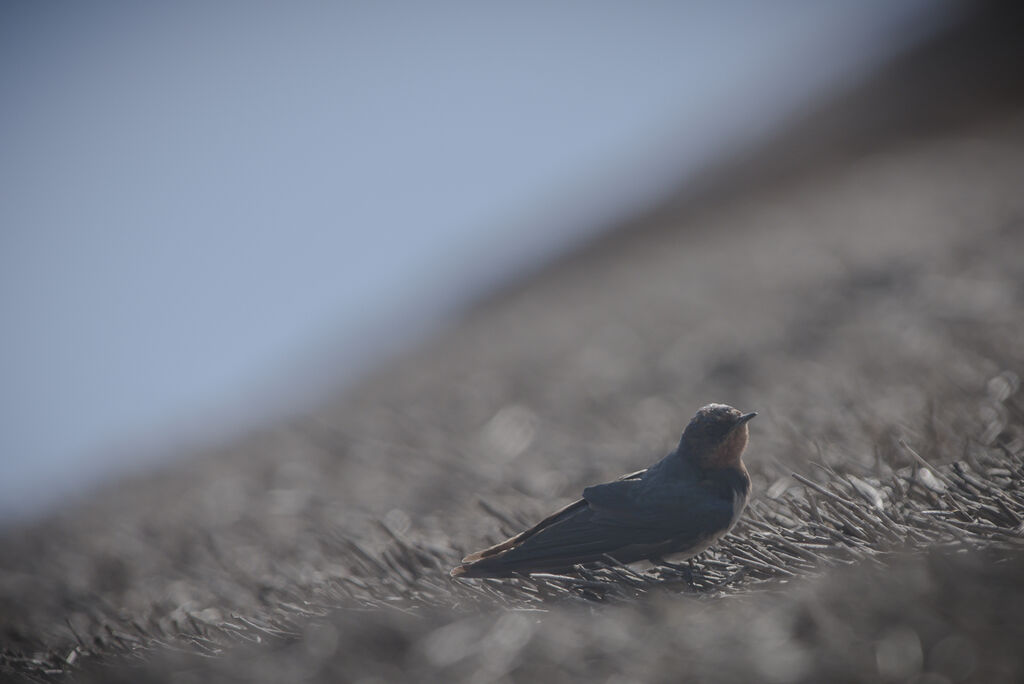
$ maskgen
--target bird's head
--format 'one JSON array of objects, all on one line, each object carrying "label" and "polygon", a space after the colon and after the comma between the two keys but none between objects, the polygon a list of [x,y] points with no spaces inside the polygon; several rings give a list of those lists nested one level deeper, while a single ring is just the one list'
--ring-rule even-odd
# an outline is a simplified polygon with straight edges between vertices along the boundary
[{"label": "bird's head", "polygon": [[747,423],[758,414],[752,412],[744,414],[729,405],[712,403],[701,408],[685,428],[679,446],[679,453],[694,458],[702,468],[718,468],[741,467],[741,457],[749,438]]}]

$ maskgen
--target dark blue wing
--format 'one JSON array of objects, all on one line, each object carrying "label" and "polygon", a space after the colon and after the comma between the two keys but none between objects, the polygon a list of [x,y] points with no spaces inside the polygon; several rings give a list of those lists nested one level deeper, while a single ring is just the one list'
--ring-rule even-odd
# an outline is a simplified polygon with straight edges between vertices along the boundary
[{"label": "dark blue wing", "polygon": [[599,559],[608,554],[627,563],[660,552],[671,553],[689,546],[726,528],[730,523],[733,513],[732,502],[712,495],[700,487],[684,485],[662,486],[653,491],[642,479],[615,482],[589,487],[584,491],[583,504],[568,515],[539,530],[503,554],[503,562],[513,565],[575,563]]}]

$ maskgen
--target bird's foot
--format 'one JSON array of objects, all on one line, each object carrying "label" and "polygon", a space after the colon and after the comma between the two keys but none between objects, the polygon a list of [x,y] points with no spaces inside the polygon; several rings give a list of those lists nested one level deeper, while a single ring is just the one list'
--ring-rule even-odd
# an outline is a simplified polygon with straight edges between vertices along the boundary
[{"label": "bird's foot", "polygon": [[697,583],[703,583],[704,577],[692,559],[688,560],[686,564],[670,562],[664,559],[657,559],[658,565],[673,570],[682,576],[691,589],[697,590]]}]

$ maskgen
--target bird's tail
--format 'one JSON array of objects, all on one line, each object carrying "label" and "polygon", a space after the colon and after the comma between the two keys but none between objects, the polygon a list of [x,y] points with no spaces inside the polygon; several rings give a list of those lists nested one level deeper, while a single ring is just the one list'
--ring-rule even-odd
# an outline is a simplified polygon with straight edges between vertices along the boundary
[{"label": "bird's tail", "polygon": [[516,574],[516,570],[508,567],[503,563],[500,556],[493,556],[470,562],[464,562],[454,568],[450,571],[450,576],[454,577],[471,578],[483,578],[508,577]]},{"label": "bird's tail", "polygon": [[451,577],[472,577],[471,571],[472,567],[470,564],[464,564],[455,567],[451,569],[450,574]]}]

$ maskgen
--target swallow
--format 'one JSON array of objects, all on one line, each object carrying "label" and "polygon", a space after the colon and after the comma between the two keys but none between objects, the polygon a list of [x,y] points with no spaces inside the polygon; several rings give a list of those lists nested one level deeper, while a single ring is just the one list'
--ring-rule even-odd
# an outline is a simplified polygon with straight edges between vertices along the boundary
[{"label": "swallow", "polygon": [[731,406],[712,403],[701,408],[685,428],[677,448],[656,464],[608,483],[585,487],[582,498],[559,510],[531,528],[499,544],[467,556],[449,574],[465,578],[502,577],[539,572],[571,572],[575,565],[611,559],[623,564],[640,561],[685,560],[705,550],[734,527],[746,505],[752,483],[741,458],[749,439],[748,423],[757,413],[742,413]]}]

